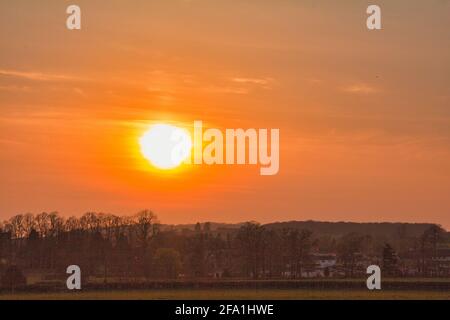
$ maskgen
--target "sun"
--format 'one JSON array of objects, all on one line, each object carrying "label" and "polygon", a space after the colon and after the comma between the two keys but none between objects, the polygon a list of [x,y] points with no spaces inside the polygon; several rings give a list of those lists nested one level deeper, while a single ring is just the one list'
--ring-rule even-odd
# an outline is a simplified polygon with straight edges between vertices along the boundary
[{"label": "sun", "polygon": [[191,154],[192,144],[191,136],[187,130],[172,125],[164,124],[154,124],[139,138],[140,149],[143,156],[155,167],[159,169],[166,170],[175,168],[181,165],[183,161],[187,159]]}]

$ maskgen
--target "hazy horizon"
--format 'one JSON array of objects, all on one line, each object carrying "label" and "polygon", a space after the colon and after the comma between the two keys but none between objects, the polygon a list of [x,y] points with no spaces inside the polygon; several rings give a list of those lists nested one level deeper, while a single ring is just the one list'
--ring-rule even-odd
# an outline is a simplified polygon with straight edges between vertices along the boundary
[{"label": "hazy horizon", "polygon": [[[236,225],[248,223],[248,222],[261,224],[262,225],[280,223],[304,222],[323,223],[338,223],[361,224],[428,224],[441,225],[448,233],[448,229],[444,226],[436,222],[430,221],[418,222],[410,221],[412,222],[398,221],[393,220],[391,221],[363,221],[341,220],[319,220],[309,219],[301,220],[303,219],[291,220],[276,220],[276,219],[269,221],[247,220],[226,221],[224,220],[195,220],[178,223],[179,222],[167,223],[158,218],[160,217],[156,213],[156,220],[158,224],[169,226],[192,226],[198,223],[202,224],[209,223],[215,224]],[[79,218],[83,216],[83,214],[92,212],[104,214],[110,214],[118,216],[122,216],[121,214],[111,212],[107,212],[91,210],[82,214],[77,214],[68,216],[64,215],[61,217],[67,218],[74,217]],[[136,212],[131,214],[123,214],[126,217],[131,217],[135,215],[140,212]],[[18,213],[21,214],[39,214],[42,212],[27,212],[25,213]],[[51,211],[47,211],[47,213],[57,212],[58,214],[62,214],[55,210]],[[143,209],[146,210],[152,210],[148,209]]]}]

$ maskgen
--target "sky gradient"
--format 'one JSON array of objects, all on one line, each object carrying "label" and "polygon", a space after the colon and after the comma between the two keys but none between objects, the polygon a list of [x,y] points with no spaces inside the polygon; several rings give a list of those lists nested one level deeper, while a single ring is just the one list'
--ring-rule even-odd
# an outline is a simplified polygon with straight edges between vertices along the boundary
[{"label": "sky gradient", "polygon": [[[190,223],[198,221],[238,222],[249,220],[264,222],[286,220],[377,221],[434,222],[450,227],[450,1],[375,1],[381,6],[383,31],[367,31],[366,22],[368,1],[329,1],[249,0],[81,1],[16,1],[0,1],[0,220],[25,212],[57,211],[66,216],[92,211],[132,214],[145,207],[153,210],[163,223]],[[260,176],[258,166],[200,166],[169,173],[152,170],[139,152],[138,139],[151,122],[167,122],[188,126],[199,119],[212,128],[280,128],[280,173],[275,176]],[[82,31],[66,30],[66,6],[77,3],[82,9]]]}]

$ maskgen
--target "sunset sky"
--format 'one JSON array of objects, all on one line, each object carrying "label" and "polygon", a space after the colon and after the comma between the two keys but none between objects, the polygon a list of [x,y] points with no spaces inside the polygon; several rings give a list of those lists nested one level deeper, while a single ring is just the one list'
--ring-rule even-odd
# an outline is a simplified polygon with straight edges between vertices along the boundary
[{"label": "sunset sky", "polygon": [[[27,212],[58,211],[64,216],[84,214],[87,210],[131,215],[144,208],[152,209],[163,223],[223,222],[301,220],[434,222],[450,229],[450,0],[351,1],[249,0],[141,0],[1,1],[0,9],[0,219]],[[274,176],[260,176],[258,166],[191,166],[172,172],[154,170],[139,151],[139,138],[152,123],[161,122],[190,127],[194,120],[201,120],[210,128],[280,128],[280,172]],[[376,2],[382,9],[382,31],[369,31],[366,27],[366,7]],[[82,30],[69,31],[66,27],[66,7],[71,4],[80,5],[82,13]]]}]

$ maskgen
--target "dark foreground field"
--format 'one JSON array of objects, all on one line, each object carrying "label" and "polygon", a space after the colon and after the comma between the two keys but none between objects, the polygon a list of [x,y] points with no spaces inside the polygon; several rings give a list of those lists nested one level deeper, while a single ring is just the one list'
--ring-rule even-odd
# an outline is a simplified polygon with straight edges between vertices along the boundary
[{"label": "dark foreground field", "polygon": [[335,299],[343,300],[345,299],[368,300],[376,299],[385,300],[405,299],[414,300],[423,299],[450,300],[450,292],[438,291],[398,291],[382,290],[378,291],[360,290],[308,290],[300,289],[296,290],[276,289],[260,289],[256,290],[240,289],[212,289],[208,290],[200,289],[193,290],[179,289],[164,289],[160,290],[144,290],[122,291],[91,291],[71,292],[49,293],[30,293],[8,294],[0,295],[0,299],[13,299],[17,300],[32,299],[43,300],[47,299],[56,300],[74,300],[83,299],[92,300],[101,299],[116,300],[120,299],[131,300],[180,300],[184,299],[203,300],[244,300],[248,299],[265,300],[300,300]]},{"label": "dark foreground field", "polygon": [[104,279],[97,278],[91,278],[89,282],[84,284],[81,291],[69,291],[66,287],[64,281],[48,282],[40,282],[12,291],[0,291],[0,299],[136,299],[169,300],[185,299],[202,300],[228,300],[263,299],[286,300],[315,299],[387,299],[391,300],[400,299],[441,299],[450,300],[450,278],[413,278],[409,279],[401,278],[383,279],[382,284],[382,290],[371,291],[367,289],[365,279],[321,279],[283,280],[236,280],[214,281],[209,280],[147,281],[138,278],[133,282],[124,282],[117,279],[110,279],[109,283],[104,283]]}]

